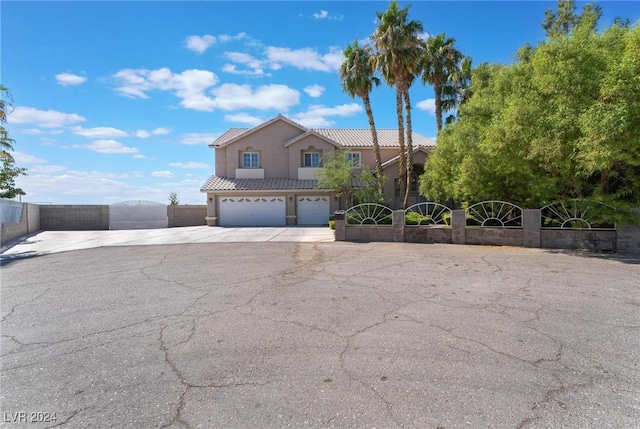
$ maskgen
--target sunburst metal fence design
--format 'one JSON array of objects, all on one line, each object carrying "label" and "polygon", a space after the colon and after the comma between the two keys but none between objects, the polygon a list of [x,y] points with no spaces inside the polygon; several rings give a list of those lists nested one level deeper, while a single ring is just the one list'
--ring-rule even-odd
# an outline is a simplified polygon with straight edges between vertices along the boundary
[{"label": "sunburst metal fence design", "polygon": [[451,209],[441,204],[430,202],[423,202],[412,205],[405,210],[405,224],[408,225],[434,226],[443,225],[450,225],[451,213]]},{"label": "sunburst metal fence design", "polygon": [[494,201],[486,201],[470,205],[466,210],[467,217],[466,226],[494,227],[507,228],[522,228],[522,216],[523,210],[518,206],[509,202],[493,200]]},{"label": "sunburst metal fence design", "polygon": [[541,219],[543,228],[568,229],[615,229],[615,225],[605,219],[611,219],[615,208],[602,203],[584,199],[573,199],[571,200],[557,202],[544,206],[541,210]]},{"label": "sunburst metal fence design", "polygon": [[392,225],[392,211],[390,208],[383,205],[371,203],[364,203],[351,207],[345,211],[346,225]]}]

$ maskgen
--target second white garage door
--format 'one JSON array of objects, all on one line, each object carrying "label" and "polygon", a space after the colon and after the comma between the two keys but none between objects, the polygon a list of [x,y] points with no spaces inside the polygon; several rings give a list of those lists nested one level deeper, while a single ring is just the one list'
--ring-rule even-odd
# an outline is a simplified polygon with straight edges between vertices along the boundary
[{"label": "second white garage door", "polygon": [[219,200],[219,225],[224,226],[282,226],[286,225],[286,206],[284,197],[263,196],[259,197],[224,197]]},{"label": "second white garage door", "polygon": [[297,225],[327,225],[329,220],[330,212],[330,201],[328,196],[301,196],[297,198]]}]

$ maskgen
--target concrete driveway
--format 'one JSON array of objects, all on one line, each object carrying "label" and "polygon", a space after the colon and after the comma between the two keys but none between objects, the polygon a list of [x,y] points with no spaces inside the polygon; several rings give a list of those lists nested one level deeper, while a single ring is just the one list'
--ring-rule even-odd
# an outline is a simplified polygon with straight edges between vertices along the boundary
[{"label": "concrete driveway", "polygon": [[0,259],[39,255],[99,247],[141,245],[229,242],[327,242],[334,241],[334,232],[327,227],[219,227],[195,226],[189,227],[154,229],[127,230],[77,231],[43,231],[15,240],[2,247]]},{"label": "concrete driveway", "polygon": [[640,259],[532,249],[396,243],[273,242],[215,243],[104,247],[7,260],[1,269],[1,413],[6,428],[88,428],[510,428],[637,428],[640,417]]}]

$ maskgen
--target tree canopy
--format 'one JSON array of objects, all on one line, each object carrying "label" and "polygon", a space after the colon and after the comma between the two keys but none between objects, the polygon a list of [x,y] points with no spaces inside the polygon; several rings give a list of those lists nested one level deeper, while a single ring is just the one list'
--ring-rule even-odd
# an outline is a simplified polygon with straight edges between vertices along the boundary
[{"label": "tree canopy", "polygon": [[548,16],[549,37],[535,47],[527,46],[518,51],[516,63],[509,65],[494,65],[484,64],[473,70],[472,96],[459,108],[459,120],[442,130],[438,137],[438,145],[426,165],[420,184],[421,193],[432,200],[445,201],[451,198],[460,201],[477,201],[500,198],[530,208],[536,208],[556,200],[567,198],[588,197],[614,204],[640,204],[640,25],[632,25],[618,21],[602,31],[597,31],[595,23],[600,10],[590,5],[578,18],[566,12]]},{"label": "tree canopy", "polygon": [[380,178],[366,165],[354,165],[353,161],[347,155],[351,152],[347,150],[336,150],[328,153],[323,156],[323,168],[319,169],[316,175],[318,181],[317,185],[318,189],[326,189],[334,191],[339,198],[343,198],[351,205],[357,203],[385,203],[383,193],[379,186],[380,182],[384,186],[385,178]]},{"label": "tree canopy", "polygon": [[15,182],[15,178],[21,175],[25,175],[25,169],[14,166],[15,160],[9,151],[13,151],[13,147],[15,140],[9,137],[8,131],[5,127],[7,120],[7,110],[12,106],[12,100],[10,92],[4,85],[0,84],[0,160],[1,164],[0,171],[0,198],[14,198],[19,195],[26,195],[22,189],[16,187]]}]

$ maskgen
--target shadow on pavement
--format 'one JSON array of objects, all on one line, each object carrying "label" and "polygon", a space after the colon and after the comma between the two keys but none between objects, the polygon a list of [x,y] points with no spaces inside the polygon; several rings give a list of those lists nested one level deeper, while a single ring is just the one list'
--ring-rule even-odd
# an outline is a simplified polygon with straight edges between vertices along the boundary
[{"label": "shadow on pavement", "polygon": [[554,249],[543,249],[546,253],[555,254],[571,255],[591,259],[600,259],[613,260],[627,264],[640,264],[640,255],[631,253],[618,253],[596,252],[584,250],[555,249]]}]

